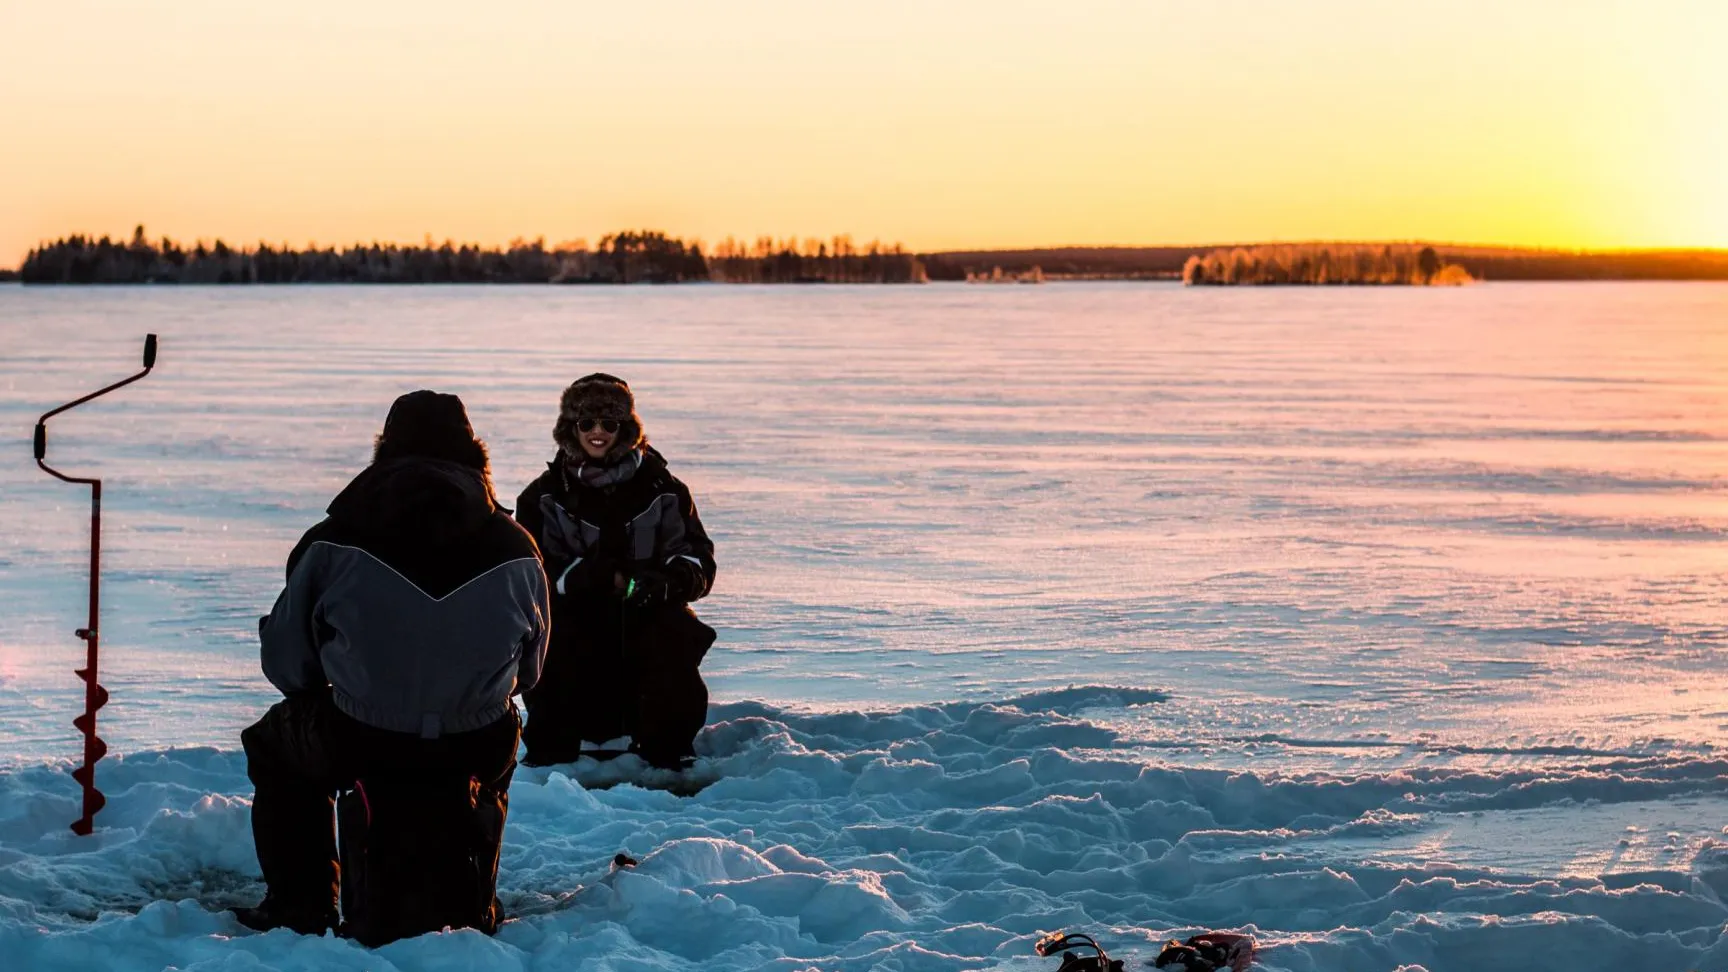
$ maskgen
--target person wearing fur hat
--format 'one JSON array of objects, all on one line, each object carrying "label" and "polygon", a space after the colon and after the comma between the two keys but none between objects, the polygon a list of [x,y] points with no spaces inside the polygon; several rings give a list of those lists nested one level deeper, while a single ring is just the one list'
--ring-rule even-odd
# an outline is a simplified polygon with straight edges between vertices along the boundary
[{"label": "person wearing fur hat", "polygon": [[694,759],[693,739],[705,723],[708,694],[697,667],[716,636],[687,606],[710,592],[716,570],[713,548],[687,487],[669,471],[664,457],[649,445],[628,384],[615,376],[599,372],[579,378],[563,392],[553,436],[559,450],[545,472],[518,497],[516,519],[538,540],[553,589],[553,633],[543,674],[534,691],[524,696],[529,715],[523,734],[526,764],[543,765],[576,760],[587,742],[593,748],[629,735],[632,749],[656,767],[678,769]]},{"label": "person wearing fur hat", "polygon": [[[375,776],[450,784],[467,796],[471,780],[497,806],[500,829],[521,723],[511,696],[535,686],[546,649],[551,612],[545,575],[533,540],[495,501],[485,444],[475,436],[459,397],[419,390],[396,399],[375,444],[373,460],[328,506],[328,517],[307,531],[288,557],[286,585],[260,626],[262,673],[286,697],[241,734],[248,774],[256,789],[250,818],[267,895],[260,906],[234,909],[241,923],[260,930],[283,927],[317,935],[337,922],[338,865],[333,824],[333,794]],[[498,918],[496,903],[479,902],[470,922],[491,931]]]}]

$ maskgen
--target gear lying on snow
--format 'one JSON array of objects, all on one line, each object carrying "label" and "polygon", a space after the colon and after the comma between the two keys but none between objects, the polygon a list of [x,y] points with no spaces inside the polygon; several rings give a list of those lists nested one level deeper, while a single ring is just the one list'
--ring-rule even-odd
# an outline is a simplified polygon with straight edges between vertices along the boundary
[{"label": "gear lying on snow", "polygon": [[[1246,972],[1253,959],[1253,939],[1246,935],[1213,932],[1192,936],[1184,942],[1173,940],[1167,942],[1156,958],[1145,962],[1149,966],[1171,969],[1175,972]],[[1034,946],[1039,955],[1048,957],[1061,950],[1061,963],[1055,972],[1124,972],[1124,961],[1111,958],[1093,938],[1088,935],[1058,931],[1044,936]],[[1076,954],[1071,948],[1090,949],[1093,955]]]},{"label": "gear lying on snow", "polygon": [[1123,972],[1124,964],[1121,960],[1112,960],[1095,940],[1085,934],[1069,934],[1059,931],[1042,937],[1034,946],[1039,955],[1048,957],[1060,949],[1075,947],[1091,949],[1096,955],[1077,955],[1071,951],[1063,951],[1061,955],[1062,961],[1056,972]]},{"label": "gear lying on snow", "polygon": [[1250,936],[1226,933],[1206,933],[1190,937],[1184,942],[1169,940],[1152,964],[1159,968],[1171,969],[1175,972],[1245,972],[1252,961],[1254,943]]}]

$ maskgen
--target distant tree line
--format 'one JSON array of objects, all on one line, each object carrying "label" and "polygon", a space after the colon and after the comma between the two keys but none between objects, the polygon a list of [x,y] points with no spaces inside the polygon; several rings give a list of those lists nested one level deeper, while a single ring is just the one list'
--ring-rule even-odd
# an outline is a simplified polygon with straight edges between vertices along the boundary
[{"label": "distant tree line", "polygon": [[375,243],[335,249],[310,246],[303,250],[261,243],[252,249],[234,248],[222,241],[188,247],[166,237],[151,242],[140,225],[128,241],[74,235],[31,249],[19,273],[24,282],[33,284],[460,283],[667,283],[714,280],[725,282],[922,282],[922,264],[898,244],[855,247],[847,236],[828,241],[776,242],[766,237],[747,247],[728,237],[710,260],[700,246],[656,231],[630,231],[606,235],[592,249],[583,240],[548,248],[543,240],[517,240],[502,249],[449,243],[408,246]]},{"label": "distant tree line", "polygon": [[1581,252],[1492,247],[1443,246],[1438,251],[1448,260],[1463,266],[1477,279],[1509,281],[1522,280],[1728,280],[1728,250],[1684,249]]},{"label": "distant tree line", "polygon": [[860,247],[844,234],[828,240],[759,238],[747,244],[730,237],[717,244],[709,261],[711,278],[720,282],[743,283],[921,283],[927,279],[922,261],[897,244],[885,245],[876,240]]},{"label": "distant tree line", "polygon": [[1186,285],[1442,285],[1470,283],[1473,277],[1462,266],[1445,262],[1433,246],[1393,245],[1284,244],[1219,249],[1187,259],[1182,273]]},{"label": "distant tree line", "polygon": [[409,246],[376,243],[342,248],[271,246],[240,250],[220,241],[188,247],[167,238],[151,242],[139,226],[128,241],[74,235],[31,250],[20,273],[0,269],[0,281],[22,278],[26,283],[543,283],[621,283],[707,280],[750,283],[889,283],[976,279],[1183,279],[1192,274],[1205,283],[1271,283],[1325,277],[1326,282],[1391,282],[1422,274],[1425,250],[1441,263],[1427,282],[1456,282],[1460,270],[1476,280],[1728,280],[1728,250],[1694,250],[1581,252],[1444,245],[1319,244],[1227,247],[1080,247],[911,254],[897,244],[855,244],[845,235],[826,240],[759,238],[746,244],[729,237],[705,255],[702,246],[649,230],[609,234],[592,247],[581,240],[548,248],[543,240],[517,240],[502,249],[450,243]]},{"label": "distant tree line", "polygon": [[208,247],[201,241],[189,248],[169,238],[150,241],[141,225],[127,242],[76,235],[39,246],[28,253],[20,272],[25,283],[97,284],[174,283],[444,283],[671,282],[708,278],[701,249],[652,231],[609,234],[593,252],[580,243],[549,250],[542,240],[514,241],[506,248],[485,248],[471,244],[407,246],[374,243],[337,249],[312,246],[302,250],[261,243],[254,249],[236,249],[219,240]]},{"label": "distant tree line", "polygon": [[19,271],[0,268],[0,283],[16,282],[20,279],[20,275]]},{"label": "distant tree line", "polygon": [[[1728,250],[1653,250],[1588,252],[1433,244],[1432,249],[1444,264],[1457,264],[1477,280],[1728,280]],[[1189,259],[1258,248],[1246,246],[1137,247],[1067,247],[1014,250],[941,252],[921,256],[931,280],[963,280],[972,275],[990,274],[998,266],[1005,275],[1022,275],[1040,266],[1046,279],[1180,279]],[[1314,244],[1332,252],[1359,247],[1383,251],[1381,244]],[[1407,244],[1419,254],[1421,244]]]}]

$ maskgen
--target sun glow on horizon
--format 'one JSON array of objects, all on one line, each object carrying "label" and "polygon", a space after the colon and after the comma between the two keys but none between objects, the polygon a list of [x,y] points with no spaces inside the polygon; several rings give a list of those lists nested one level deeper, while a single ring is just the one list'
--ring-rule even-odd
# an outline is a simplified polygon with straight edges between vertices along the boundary
[{"label": "sun glow on horizon", "polygon": [[0,0],[0,94],[13,109],[0,162],[0,265],[13,265],[32,244],[73,232],[126,236],[137,223],[179,239],[288,242],[565,240],[642,226],[709,241],[755,235],[878,238],[921,250],[1025,246],[1408,239],[1566,248],[1728,247],[1728,61],[1716,50],[1728,32],[1728,6],[1704,0],[1515,4],[1465,0],[1419,13],[1352,0],[1285,5],[1236,0],[1197,6],[1098,0],[1065,5],[883,2],[862,17],[783,0],[726,6],[668,1],[624,8],[535,1],[483,12],[449,2],[235,6],[200,0],[164,7],[85,0],[49,5]]}]

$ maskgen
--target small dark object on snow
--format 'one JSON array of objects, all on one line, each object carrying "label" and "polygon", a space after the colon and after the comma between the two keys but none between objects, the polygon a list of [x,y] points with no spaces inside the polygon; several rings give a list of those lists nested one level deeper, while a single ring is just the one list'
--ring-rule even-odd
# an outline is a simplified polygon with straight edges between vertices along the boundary
[{"label": "small dark object on snow", "polygon": [[1035,945],[1035,950],[1039,955],[1048,957],[1060,950],[1072,947],[1089,948],[1097,954],[1088,956],[1077,955],[1070,951],[1062,951],[1062,961],[1056,972],[1122,972],[1124,966],[1122,960],[1112,960],[1092,937],[1082,934],[1069,934],[1059,931],[1044,936]]},{"label": "small dark object on snow", "polygon": [[1169,940],[1152,964],[1157,967],[1173,969],[1177,972],[1244,972],[1252,961],[1253,941],[1249,936],[1227,933],[1204,933],[1190,937],[1184,942]]},{"label": "small dark object on snow", "polygon": [[639,862],[628,854],[620,851],[614,858],[612,864],[614,869],[634,868]]}]

